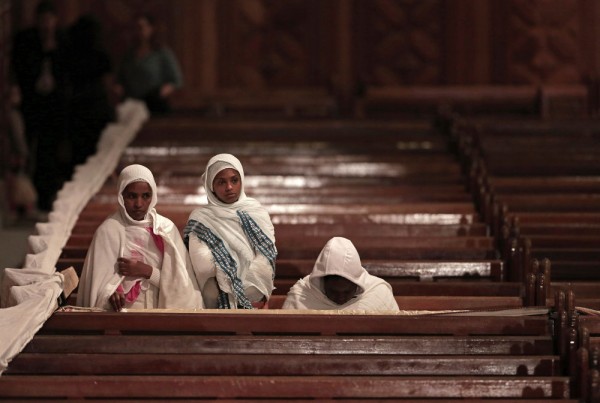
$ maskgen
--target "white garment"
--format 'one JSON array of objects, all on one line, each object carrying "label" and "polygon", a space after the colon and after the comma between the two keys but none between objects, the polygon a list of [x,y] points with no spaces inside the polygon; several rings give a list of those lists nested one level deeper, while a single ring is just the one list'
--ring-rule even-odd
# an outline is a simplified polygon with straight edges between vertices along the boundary
[{"label": "white garment", "polygon": [[159,267],[162,267],[163,255],[149,231],[151,227],[144,228],[140,226],[130,225],[125,228],[126,236],[126,243],[123,254],[126,258],[143,262],[153,268],[151,277],[147,279],[146,278],[124,277],[122,284],[125,295],[134,287],[137,282],[141,282],[141,289],[139,294],[135,301],[125,303],[125,308],[148,309],[157,306],[158,300],[158,289],[160,282],[160,272]]},{"label": "white garment", "polygon": [[[273,289],[273,269],[267,258],[253,248],[244,232],[237,214],[239,210],[248,213],[274,245],[275,241],[274,228],[267,211],[257,200],[247,197],[244,191],[244,173],[243,168],[239,160],[231,154],[220,154],[211,158],[202,177],[203,183],[207,191],[208,205],[197,208],[191,214],[188,220],[195,220],[209,228],[211,232],[222,240],[226,249],[237,264],[237,276],[243,283],[245,296],[252,302],[260,301],[264,297],[269,298]],[[197,278],[202,288],[205,305],[209,307],[215,307],[214,294],[218,295],[217,285],[224,292],[228,294],[230,304],[234,309],[238,305],[230,278],[221,270],[217,270],[209,248],[195,236],[191,233],[188,246],[193,268]],[[233,168],[239,173],[241,181],[241,187],[239,199],[233,203],[229,204],[221,202],[212,191],[212,184],[215,177],[218,173],[227,168]]]},{"label": "white garment", "polygon": [[50,275],[43,274],[37,269],[13,269],[7,268],[5,274],[0,295],[3,299],[0,311],[0,374],[5,371],[9,363],[24,347],[34,336],[56,309],[58,305],[57,299],[63,291],[64,278],[62,273],[56,272]]},{"label": "white garment", "polygon": [[[146,167],[139,165],[130,165],[121,172],[119,179],[118,194],[119,210],[104,221],[96,231],[85,260],[77,295],[77,305],[81,306],[111,309],[109,298],[125,278],[118,273],[117,258],[129,256],[128,245],[131,241],[132,226],[145,231],[145,227],[151,227],[154,234],[162,238],[164,245],[164,253],[160,267],[160,278],[154,269],[150,282],[157,284],[158,296],[146,295],[152,302],[152,308],[170,308],[193,309],[203,308],[201,293],[192,271],[187,252],[179,231],[172,221],[158,214],[154,208],[157,202],[156,185],[152,174]],[[149,184],[152,190],[152,200],[144,221],[133,220],[126,212],[122,193],[126,186],[136,181],[143,181]]]},{"label": "white garment", "polygon": [[[321,252],[310,274],[299,280],[289,291],[282,308],[287,309],[336,310],[392,311],[399,311],[391,286],[384,280],[368,273],[362,266],[358,252],[350,240],[340,237],[335,237],[329,240]],[[337,275],[345,278],[358,286],[356,296],[340,306],[332,301],[325,295],[324,284],[324,277],[330,275]]]}]

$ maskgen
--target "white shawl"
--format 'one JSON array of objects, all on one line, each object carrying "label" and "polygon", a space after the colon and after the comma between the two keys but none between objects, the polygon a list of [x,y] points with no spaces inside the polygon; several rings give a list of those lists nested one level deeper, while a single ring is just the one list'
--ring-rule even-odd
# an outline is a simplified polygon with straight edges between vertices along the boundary
[{"label": "white shawl", "polygon": [[[118,273],[117,258],[123,257],[127,242],[125,228],[134,225],[152,226],[153,233],[162,238],[164,243],[164,255],[160,273],[158,304],[155,308],[169,308],[192,309],[203,308],[202,298],[191,267],[185,246],[178,229],[171,220],[158,214],[154,208],[157,202],[156,185],[152,174],[146,167],[139,165],[131,165],[122,170],[119,178],[118,195],[119,210],[104,221],[96,231],[85,260],[77,294],[77,305],[110,309],[109,298],[125,278]],[[151,186],[153,195],[147,215],[143,221],[135,221],[126,213],[122,193],[127,185],[137,181],[145,181]]]},{"label": "white shawl", "polygon": [[[262,295],[269,297],[273,291],[274,265],[276,252],[274,228],[267,210],[256,200],[246,196],[244,189],[244,170],[239,160],[231,154],[218,154],[209,160],[202,178],[207,194],[208,204],[196,209],[191,213],[184,234],[184,239],[189,247],[189,237],[192,232],[198,233],[193,229],[198,227],[198,223],[208,228],[212,234],[222,242],[224,247],[235,263],[236,276],[241,282],[245,291],[250,287],[255,287]],[[236,202],[229,204],[221,202],[212,191],[212,184],[215,177],[219,172],[227,168],[232,168],[239,172],[241,183],[240,197]],[[271,262],[271,267],[258,263],[265,260],[260,254],[264,251],[257,250],[254,243],[249,239],[242,226],[240,212],[246,213],[256,224],[260,233],[267,238],[265,240],[271,247],[264,256]],[[235,308],[239,305],[248,308],[248,302],[244,296],[237,293],[230,277],[219,265],[218,259],[214,259],[217,266],[217,274],[216,278],[219,289],[228,295],[230,307]],[[218,251],[212,250],[213,258]]]},{"label": "white shawl", "polygon": [[[358,252],[350,240],[340,237],[334,237],[325,245],[318,258],[311,273],[298,281],[289,291],[282,308],[287,309],[336,310],[392,311],[399,311],[398,305],[395,300],[391,286],[384,280],[368,273],[362,266]],[[346,278],[358,286],[356,296],[344,304],[339,305],[329,299],[324,293],[324,277],[329,275],[336,275]]]}]

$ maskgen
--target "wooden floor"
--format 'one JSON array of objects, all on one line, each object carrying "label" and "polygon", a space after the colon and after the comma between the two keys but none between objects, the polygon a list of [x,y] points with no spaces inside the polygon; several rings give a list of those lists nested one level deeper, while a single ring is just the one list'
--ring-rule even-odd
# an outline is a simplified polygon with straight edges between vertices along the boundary
[{"label": "wooden floor", "polygon": [[[483,171],[474,161],[472,131],[461,137],[435,128],[428,122],[314,121],[222,122],[206,121],[189,117],[152,119],[122,156],[120,167],[137,162],[153,170],[158,186],[158,211],[183,228],[192,209],[206,200],[199,179],[210,156],[226,151],[240,158],[246,173],[246,194],[260,200],[268,209],[274,222],[279,255],[270,312],[144,313],[55,313],[0,379],[0,398],[17,399],[85,398],[90,399],[344,399],[538,401],[591,401],[598,388],[596,367],[589,358],[598,347],[600,328],[593,319],[579,320],[574,304],[583,300],[595,308],[599,289],[592,268],[598,252],[596,241],[599,219],[594,192],[599,189],[596,159],[590,158],[587,170],[565,158],[547,171],[552,180],[540,176],[534,160],[523,156],[515,166],[490,135],[476,140],[491,158]],[[331,236],[343,236],[353,240],[368,271],[389,281],[401,309],[409,311],[476,310],[478,316],[418,315],[348,315],[286,314],[278,309],[291,285],[309,272],[322,247]],[[56,268],[81,267],[94,230],[115,207],[116,177],[112,177],[83,210]],[[555,307],[553,315],[509,316],[507,309],[533,310],[537,307]],[[552,206],[548,213],[560,213],[559,228],[537,218],[537,206]],[[566,263],[577,262],[572,277],[588,269],[572,288]],[[577,158],[596,152],[592,141],[578,151]],[[523,154],[528,146],[522,137],[512,136]],[[561,147],[558,139],[545,138],[556,151]],[[521,197],[525,188],[534,190],[535,197]],[[590,174],[578,182],[568,176]],[[586,221],[570,220],[583,213]],[[494,198],[485,192],[494,187]],[[529,242],[519,235],[528,233]]]}]

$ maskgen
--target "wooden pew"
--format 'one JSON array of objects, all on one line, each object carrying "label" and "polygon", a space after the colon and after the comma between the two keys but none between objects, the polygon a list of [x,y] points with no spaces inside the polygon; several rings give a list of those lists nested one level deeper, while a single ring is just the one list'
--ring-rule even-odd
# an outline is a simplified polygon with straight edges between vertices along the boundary
[{"label": "wooden pew", "polygon": [[[360,225],[360,233],[364,236],[405,237],[413,236],[417,237],[474,236],[483,236],[487,235],[488,230],[485,224],[479,222],[468,224],[402,224],[402,225],[387,223],[373,224],[364,223]],[[357,230],[356,224],[346,223],[319,224],[299,223],[281,223],[274,225],[276,237],[283,236],[284,237],[295,234],[299,236],[328,236],[332,237],[342,234],[349,234]],[[75,236],[93,234],[101,222],[89,221],[89,222],[78,221],[71,232]]]},{"label": "wooden pew", "polygon": [[[504,266],[500,260],[467,261],[400,261],[378,260],[363,260],[361,264],[372,274],[384,278],[398,278],[425,281],[441,281],[451,279],[479,280],[502,281],[506,275]],[[300,278],[311,273],[315,260],[308,259],[278,259],[276,263],[276,273],[278,278]],[[61,258],[58,263],[62,269],[73,265],[79,274],[83,262],[83,257],[69,259]]]},{"label": "wooden pew", "polygon": [[[378,139],[377,143],[401,141],[411,143],[413,147],[405,147],[401,149],[412,149],[425,143],[427,150],[436,149],[447,150],[447,144],[442,136],[432,130],[430,122],[421,120],[355,121],[348,124],[338,120],[299,120],[295,121],[283,120],[206,120],[193,116],[174,116],[163,119],[151,119],[142,129],[135,141],[126,152],[126,156],[136,156],[138,147],[182,144],[188,146],[198,145],[215,148],[222,147],[224,143],[230,148],[235,147],[245,154],[251,155],[254,149],[273,150],[277,147],[263,147],[267,141],[271,144],[292,143],[297,145],[296,155],[305,150],[315,149],[309,145],[316,143],[322,148],[329,144],[331,149],[338,150],[335,154],[339,154],[339,140],[361,144],[365,152],[365,138]],[[369,143],[369,149],[378,149],[378,144]],[[169,132],[169,137],[165,138],[165,132]],[[432,143],[440,147],[431,147]]]},{"label": "wooden pew", "polygon": [[[464,251],[466,255],[474,251],[482,252],[493,251],[493,240],[489,237],[408,237],[404,238],[394,237],[368,237],[367,236],[351,236],[352,241],[361,255],[375,260],[379,255],[383,259],[389,258],[396,253],[406,249],[406,254],[418,249],[436,251],[453,250]],[[327,236],[300,236],[280,237],[276,241],[280,258],[316,258],[323,247],[331,237]],[[73,235],[63,250],[75,255],[79,249],[85,255],[92,239],[91,235]]]},{"label": "wooden pew", "polygon": [[563,367],[563,373],[567,371],[573,378],[571,385],[571,390],[573,394],[579,397],[581,402],[594,403],[600,398],[600,384],[598,380],[600,368],[600,311],[595,311],[585,307],[581,307],[581,302],[575,300],[575,294],[572,289],[566,290],[557,290],[556,295],[555,311],[552,315],[555,323],[555,343],[560,353]]},{"label": "wooden pew", "polygon": [[524,374],[534,374],[539,377],[558,375],[558,358],[554,356],[512,356],[494,357],[494,366],[490,366],[491,356],[472,357],[468,356],[405,356],[393,355],[363,356],[354,353],[341,355],[307,355],[300,357],[296,354],[254,354],[250,355],[246,353],[234,354],[228,352],[217,355],[211,354],[166,354],[162,352],[140,354],[125,353],[101,354],[97,353],[41,354],[22,353],[12,364],[6,375],[63,375],[78,374],[78,377],[88,375],[100,375],[127,376],[132,374],[149,375],[157,374],[156,367],[160,364],[163,372],[184,376],[234,376],[313,376],[317,374],[321,376],[427,376],[434,373],[438,376],[519,376]]},{"label": "wooden pew", "polygon": [[[489,246],[489,239],[482,239],[482,244],[477,241],[447,241],[438,246],[434,245],[435,239],[426,239],[420,244],[414,245],[401,244],[396,237],[395,242],[388,242],[386,246],[366,239],[364,243],[354,242],[358,249],[367,245],[368,249],[362,249],[361,258],[368,259],[403,260],[484,260],[497,258],[495,250]],[[307,243],[298,246],[292,243],[285,245],[280,242],[277,246],[280,259],[305,259],[316,258],[325,243],[325,239],[320,239],[311,245]],[[59,259],[84,259],[87,252],[87,246],[75,246],[65,246]]]},{"label": "wooden pew", "polygon": [[545,316],[521,316],[517,317],[497,316],[461,316],[459,321],[456,316],[440,315],[411,316],[395,315],[360,315],[357,320],[348,320],[347,315],[298,313],[286,315],[240,312],[219,313],[205,312],[176,314],[155,312],[129,314],[104,312],[90,314],[85,312],[55,312],[40,330],[40,334],[59,334],[64,331],[104,334],[124,334],[140,332],[158,332],[172,334],[180,334],[185,333],[222,335],[227,334],[254,335],[274,335],[291,334],[314,335],[396,335],[401,334],[454,335],[458,336],[471,335],[488,335],[492,334],[529,336],[536,335],[550,336],[549,324]]},{"label": "wooden pew", "polygon": [[581,192],[594,193],[600,192],[600,176],[587,176],[583,177],[559,176],[523,177],[498,176],[493,176],[493,183],[494,190],[502,194],[529,194],[533,192],[537,194],[550,193],[572,193],[576,194]]},{"label": "wooden pew", "polygon": [[[456,137],[464,156],[473,155],[485,155],[484,159],[469,161],[477,167],[474,180],[481,184],[488,198],[506,211],[499,214],[501,221],[518,223],[516,232],[531,245],[530,257],[540,260],[547,257],[552,263],[552,281],[567,285],[577,293],[586,291],[589,282],[600,280],[600,256],[597,252],[600,242],[600,212],[597,201],[600,182],[598,176],[599,168],[597,155],[600,150],[595,134],[600,126],[597,121],[528,123],[524,125],[519,122],[507,126],[505,121],[477,122],[477,129],[466,129]],[[584,302],[591,307],[600,306],[600,299],[588,294]]]},{"label": "wooden pew", "polygon": [[[297,212],[295,207],[292,212],[271,212],[271,219],[274,225],[283,224],[351,224],[355,225],[370,224],[409,224],[428,225],[449,224],[460,225],[480,222],[477,214],[471,213],[463,213],[441,212],[437,213],[427,212],[396,212],[385,213],[367,212],[344,212],[340,210],[335,214],[330,214],[303,212]],[[167,209],[158,204],[157,209],[160,213],[171,219],[178,227],[183,228],[187,222],[191,211],[190,207],[175,209]],[[114,209],[96,212],[88,211],[80,216],[80,223],[98,225],[111,214],[115,211]]]},{"label": "wooden pew", "polygon": [[[414,259],[426,263],[425,259],[439,259],[410,273],[405,268],[401,273],[384,276],[398,292],[407,292],[406,280],[429,279],[432,271],[443,270],[441,264],[450,259],[459,259],[454,267],[465,261],[463,268],[451,273],[446,269],[447,280],[463,279],[480,282],[490,279],[490,272],[473,271],[472,261],[495,258],[495,254],[485,226],[473,212],[473,206],[460,178],[459,166],[438,136],[391,134],[378,137],[383,143],[390,142],[386,152],[365,152],[364,146],[350,140],[343,154],[327,152],[329,145],[319,144],[312,152],[310,143],[294,146],[299,153],[282,157],[249,153],[244,159],[247,176],[248,195],[255,191],[258,197],[280,195],[281,205],[270,206],[281,258],[300,258],[314,261],[325,242],[333,235],[347,236],[368,252],[360,253],[363,258],[389,259],[393,258]],[[213,154],[209,147],[188,150],[178,157],[179,162],[190,167],[174,171],[161,154],[144,153],[144,149],[132,147],[129,154],[159,172],[168,172],[164,190],[166,201],[158,206],[160,212],[173,219],[179,227],[183,229],[193,205],[184,206],[187,211],[182,211],[182,201],[198,191],[197,180],[186,180],[192,170]],[[514,306],[523,293],[518,284],[501,285],[495,284],[458,284],[453,282],[435,287],[417,287],[426,294],[450,293],[462,298],[454,304],[478,307],[482,304],[481,292],[512,299],[503,305]],[[101,221],[99,211],[114,211],[114,188],[112,184],[103,189],[88,206],[80,218],[78,225],[91,230]],[[89,234],[82,237],[77,229],[64,251],[59,264],[81,267],[85,250],[77,247],[89,244]],[[277,165],[287,179],[311,183],[310,194],[315,199],[305,207],[292,205],[307,193],[305,189],[292,188],[268,167]],[[275,293],[285,294],[300,276],[290,276],[280,269],[277,273]],[[404,211],[400,214],[381,212],[390,203]],[[337,203],[331,195],[345,199],[343,208],[331,206]],[[372,195],[379,196],[390,199],[383,203],[374,203]],[[365,204],[356,196],[371,190]],[[502,279],[504,274],[494,269],[493,282]],[[351,167],[373,168],[360,175]],[[418,305],[415,296],[408,296],[407,304]],[[255,141],[244,146],[254,150],[260,142]],[[328,204],[313,202],[326,195]],[[360,237],[355,235],[357,223],[361,223]],[[307,208],[319,214],[306,213]],[[439,202],[449,198],[454,202]],[[395,236],[404,236],[395,242]],[[419,262],[410,262],[413,268]],[[303,209],[302,215],[294,212]],[[436,278],[445,279],[441,273]],[[491,301],[491,307],[499,303]]]},{"label": "wooden pew", "polygon": [[[509,317],[486,315],[480,317],[367,315],[287,314],[277,313],[90,313],[56,312],[0,380],[0,398],[145,399],[153,398],[264,399],[423,399],[513,401],[522,399],[571,401],[568,378],[559,373],[562,364],[554,353],[550,324],[545,316]],[[504,281],[504,263],[497,260],[497,249],[467,192],[459,192],[464,179],[460,166],[449,157],[448,142],[441,136],[420,132],[410,136],[398,135],[394,124],[365,142],[368,125],[350,128],[351,135],[340,133],[320,142],[331,127],[309,124],[284,132],[276,122],[254,137],[252,125],[202,125],[229,142],[230,151],[248,157],[247,174],[259,197],[266,198],[275,227],[281,262],[273,303],[281,303],[288,288],[310,269],[325,241],[335,234],[352,238],[369,269],[389,280],[404,309],[493,309],[523,306],[524,284]],[[165,186],[158,210],[183,228],[197,199],[183,205],[186,196],[198,197],[198,192],[172,190],[183,184],[193,191],[205,160],[223,145],[187,138],[191,132],[207,134],[192,121],[184,121],[164,140],[165,122],[152,123],[143,137],[128,149],[122,163],[139,162],[158,170],[157,182]],[[114,183],[107,185],[85,210],[59,264],[77,261],[81,263],[94,228],[114,209]],[[313,179],[313,193],[300,202],[301,192],[286,191],[285,179]],[[352,197],[345,187],[359,194],[373,190],[371,200]],[[182,164],[175,167],[164,159],[173,151]],[[168,148],[149,155],[150,148],[162,143]],[[253,134],[253,141],[238,144],[241,135]],[[175,141],[181,141],[182,149],[168,149]],[[305,143],[290,143],[309,133]],[[339,139],[348,139],[340,153]],[[281,179],[273,170],[281,164]],[[331,203],[318,202],[329,195]]]},{"label": "wooden pew", "polygon": [[[523,299],[519,296],[430,296],[426,298],[422,296],[408,296],[396,295],[395,298],[398,305],[402,310],[429,310],[433,311],[448,310],[508,309],[513,308],[518,308],[523,306]],[[269,300],[269,309],[281,309],[285,300],[286,295],[274,294]]]},{"label": "wooden pew", "polygon": [[[53,316],[0,380],[0,398],[46,398],[59,397],[82,398],[175,398],[326,398],[344,397],[383,398],[434,398],[569,399],[568,378],[557,375],[560,364],[552,353],[553,348],[547,319],[543,317],[523,317],[377,316],[367,315],[353,316],[351,322],[344,315],[310,314],[277,315],[277,321],[271,315],[239,313],[216,314],[106,313],[57,313]],[[433,380],[437,388],[427,387]],[[346,388],[353,384],[351,395]]]},{"label": "wooden pew", "polygon": [[[382,278],[390,284],[401,308],[409,310],[472,309],[491,309],[523,306],[523,285],[519,283],[511,283],[501,280],[505,277],[502,262],[495,260],[475,262],[411,261],[398,262],[388,261],[362,261],[364,265],[370,273]],[[310,273],[315,260],[279,260],[277,264],[274,293],[270,307],[276,309],[281,307],[285,295],[298,279]],[[74,266],[79,274],[84,261],[80,259],[60,259],[57,268],[59,269]],[[75,305],[76,291],[69,300],[69,304]]]},{"label": "wooden pew", "polygon": [[[364,260],[360,261],[370,274],[384,278],[394,277],[403,278],[410,278],[425,281],[439,280],[455,278],[480,279],[489,279],[493,281],[501,281],[505,276],[503,262],[498,260],[484,261],[469,261],[465,262],[459,261],[452,262],[446,261],[404,261],[370,260]],[[293,260],[277,259],[277,276],[282,277],[300,278],[309,274],[312,270],[315,260],[306,259],[302,260],[298,259]]]},{"label": "wooden pew", "polygon": [[[287,203],[264,206],[270,214],[299,214],[332,215],[362,215],[371,214],[394,215],[429,214],[436,215],[447,214],[451,216],[458,216],[473,217],[477,214],[472,203],[468,202],[458,202],[454,203],[423,203],[373,204],[349,203],[342,206],[330,203],[311,204],[295,203]],[[114,202],[108,205],[103,203],[96,204],[92,202],[87,204],[80,214],[80,218],[84,219],[95,217],[105,217],[115,211]],[[161,203],[157,205],[157,210],[165,212],[166,215],[190,213],[197,205],[191,204],[169,204]]]},{"label": "wooden pew", "polygon": [[[209,335],[169,334],[160,336],[143,334],[124,335],[98,334],[74,334],[78,331],[74,329],[70,332],[59,334],[37,334],[22,352],[26,354],[51,354],[55,355],[82,354],[117,354],[126,351],[132,354],[191,354],[214,355],[220,354],[281,355],[318,355],[331,356],[353,354],[364,356],[402,356],[406,357],[431,355],[440,357],[444,356],[477,355],[502,357],[509,356],[521,357],[548,356],[553,354],[553,341],[549,335],[530,335],[526,336],[504,335],[451,336],[442,334],[424,337],[408,334],[380,335],[373,337],[368,335],[348,337],[341,344],[338,335],[320,336],[296,334],[274,335]],[[15,370],[11,364],[10,372]]]},{"label": "wooden pew", "polygon": [[335,398],[394,399],[421,397],[425,398],[486,399],[501,396],[514,399],[564,399],[569,397],[569,380],[565,377],[532,377],[525,379],[518,377],[442,377],[404,377],[386,376],[376,377],[354,376],[341,377],[337,376],[288,377],[282,376],[270,378],[259,376],[153,376],[79,376],[75,378],[60,376],[47,376],[43,377],[22,375],[0,378],[1,393],[4,397],[31,398],[137,398],[196,399],[200,398],[221,399],[249,398],[254,399],[331,399]]},{"label": "wooden pew", "polygon": [[[593,309],[600,310],[600,302],[598,297],[600,294],[600,282],[596,281],[552,281],[551,288],[551,295],[555,295],[556,292],[561,291],[566,293],[569,291],[573,291],[577,297],[577,302],[579,306]],[[548,306],[552,305],[549,300]]]}]

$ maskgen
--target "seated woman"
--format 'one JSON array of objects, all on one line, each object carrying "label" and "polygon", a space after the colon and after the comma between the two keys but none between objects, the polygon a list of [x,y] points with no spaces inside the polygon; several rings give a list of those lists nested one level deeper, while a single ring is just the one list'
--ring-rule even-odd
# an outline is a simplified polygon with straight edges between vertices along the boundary
[{"label": "seated woman", "polygon": [[197,283],[190,266],[187,252],[179,231],[172,221],[158,214],[154,208],[157,202],[156,185],[150,169],[136,164],[125,167],[120,174],[118,184],[118,198],[119,210],[106,219],[96,230],[85,260],[77,296],[77,306],[96,307],[118,311],[124,308],[144,309],[161,308],[196,309],[203,308],[202,298]]},{"label": "seated woman", "polygon": [[184,232],[184,241],[188,247],[192,265],[200,286],[206,308],[233,309],[239,308],[243,309],[264,308],[272,292],[277,252],[275,245],[274,228],[266,209],[256,200],[245,195],[244,188],[244,172],[240,161],[231,154],[220,154],[210,158],[202,178],[207,194],[208,204],[193,211],[190,216]]},{"label": "seated woman", "polygon": [[399,311],[391,286],[384,280],[368,273],[362,266],[358,252],[350,240],[340,237],[334,237],[328,241],[318,258],[311,273],[297,282],[290,290],[283,305],[283,309],[340,310],[391,311]]}]

